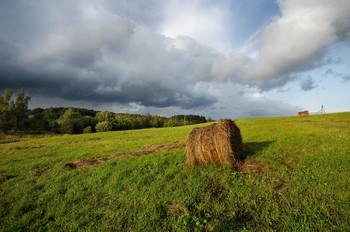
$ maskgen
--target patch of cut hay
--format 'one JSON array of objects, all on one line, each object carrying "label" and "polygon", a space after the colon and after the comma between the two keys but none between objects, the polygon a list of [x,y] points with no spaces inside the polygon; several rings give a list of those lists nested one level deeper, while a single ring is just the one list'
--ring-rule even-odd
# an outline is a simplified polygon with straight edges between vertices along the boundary
[{"label": "patch of cut hay", "polygon": [[11,154],[16,152],[17,151],[27,149],[35,149],[42,148],[42,146],[40,145],[35,145],[33,146],[10,146],[5,149],[4,150],[5,153]]},{"label": "patch of cut hay", "polygon": [[146,146],[142,149],[140,150],[131,151],[127,152],[121,152],[114,154],[116,155],[109,156],[109,158],[113,158],[121,156],[136,156],[145,155],[158,151],[167,151],[174,150],[180,148],[184,146],[184,144],[178,141],[173,142],[168,144],[152,145]]},{"label": "patch of cut hay", "polygon": [[301,117],[308,117],[310,115],[308,110],[304,110],[306,111],[298,112],[298,115]]},{"label": "patch of cut hay", "polygon": [[187,208],[181,204],[177,203],[175,204],[171,204],[166,207],[167,213],[167,215],[175,217],[179,216],[183,214],[185,214],[189,212]]},{"label": "patch of cut hay", "polygon": [[82,169],[95,165],[106,162],[106,161],[120,157],[127,156],[138,156],[150,154],[157,151],[168,151],[183,147],[183,143],[182,144],[178,141],[171,143],[167,144],[155,145],[151,145],[147,146],[140,150],[131,151],[125,152],[119,152],[115,154],[109,156],[91,159],[89,160],[79,160],[65,164],[65,168],[66,167],[70,169]]},{"label": "patch of cut hay", "polygon": [[39,158],[46,157],[51,157],[60,155],[57,153],[47,153],[49,154],[45,154],[39,157]]},{"label": "patch of cut hay", "polygon": [[212,163],[217,163],[222,166],[228,166],[236,168],[243,158],[244,149],[240,132],[240,129],[236,126],[232,120],[223,119],[218,122],[210,125],[206,127],[194,128],[189,134],[186,141],[186,165],[191,166],[201,164],[206,165]]},{"label": "patch of cut hay", "polygon": [[13,178],[17,177],[17,175],[7,175],[5,176],[0,176],[0,183],[5,181],[8,180],[12,179]]},{"label": "patch of cut hay", "polygon": [[84,140],[69,141],[62,142],[61,144],[71,144],[82,143],[92,141],[97,141],[101,139],[102,138],[96,137],[91,137],[93,138],[82,139]]},{"label": "patch of cut hay", "polygon": [[28,147],[15,146],[11,146],[4,149],[4,151],[5,153],[12,154],[16,152],[17,151],[25,149],[28,149]]},{"label": "patch of cut hay", "polygon": [[102,163],[108,160],[108,158],[107,157],[103,157],[101,158],[97,158],[89,160],[81,160],[75,161],[71,163],[66,163],[65,166],[71,169],[82,168],[82,169],[87,167],[101,163]]},{"label": "patch of cut hay", "polygon": [[30,148],[41,148],[43,146],[39,145],[35,145]]},{"label": "patch of cut hay", "polygon": [[153,152],[156,151],[168,151],[173,150],[178,148],[183,147],[184,144],[179,142],[180,141],[175,141],[175,142],[167,144],[155,145],[150,145],[145,147],[144,150],[148,150]]},{"label": "patch of cut hay", "polygon": [[260,173],[265,171],[265,163],[256,161],[254,160],[249,160],[251,161],[247,161],[243,162],[238,168],[238,172],[239,171],[243,173],[257,172]]},{"label": "patch of cut hay", "polygon": [[48,169],[45,169],[41,170],[33,170],[28,172],[27,175],[36,176],[40,176],[45,173]]}]

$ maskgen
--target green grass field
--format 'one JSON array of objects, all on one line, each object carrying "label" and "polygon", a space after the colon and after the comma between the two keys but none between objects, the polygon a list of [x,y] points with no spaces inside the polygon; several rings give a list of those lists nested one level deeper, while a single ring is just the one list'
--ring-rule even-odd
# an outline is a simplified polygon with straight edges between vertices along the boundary
[{"label": "green grass field", "polygon": [[13,138],[1,140],[7,142],[0,145],[0,231],[181,231],[350,231],[350,113],[341,113],[311,116],[303,118],[295,117],[283,117],[252,119],[240,119],[235,122],[240,127],[246,151],[246,158],[241,168],[237,171],[212,165],[189,168],[185,167],[184,140],[193,126],[86,134],[82,135],[56,136],[33,138],[29,137],[18,142]]}]

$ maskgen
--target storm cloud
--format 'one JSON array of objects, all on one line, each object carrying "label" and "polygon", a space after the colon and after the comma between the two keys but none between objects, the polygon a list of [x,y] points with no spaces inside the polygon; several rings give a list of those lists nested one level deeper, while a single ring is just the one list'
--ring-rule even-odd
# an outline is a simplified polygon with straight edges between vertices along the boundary
[{"label": "storm cloud", "polygon": [[30,46],[21,49],[21,43],[11,47],[2,40],[0,49],[3,47],[1,69],[3,87],[19,88],[19,85],[24,85],[37,95],[59,97],[65,99],[101,102],[107,103],[112,102],[124,103],[135,102],[145,106],[165,107],[170,106],[179,106],[185,109],[195,107],[206,106],[213,103],[217,100],[212,96],[196,92],[195,87],[197,81],[208,81],[211,77],[209,76],[210,62],[213,58],[212,50],[201,45],[189,37],[167,38],[144,27],[123,19],[100,8],[82,4],[80,9],[76,9],[76,13],[79,20],[73,21],[67,19],[57,11],[56,18],[64,20],[55,20],[55,26],[49,33],[30,42]]},{"label": "storm cloud", "polygon": [[[34,1],[5,1],[1,3],[0,12],[0,89],[8,88],[17,89],[23,86],[35,97],[48,98],[58,98],[68,102],[73,101],[87,102],[95,104],[117,104],[121,106],[135,104],[141,108],[158,109],[178,109],[189,110],[199,109],[211,111],[219,110],[227,101],[240,106],[245,115],[265,115],[263,108],[267,109],[273,106],[277,114],[294,111],[295,107],[264,97],[262,92],[283,86],[290,82],[298,81],[298,73],[306,70],[310,70],[323,65],[327,49],[339,41],[350,42],[350,15],[347,8],[350,4],[350,0],[294,1],[290,0],[278,1],[280,12],[245,45],[246,49],[254,52],[221,53],[228,47],[230,34],[226,32],[228,26],[228,0],[214,8],[198,7],[198,2],[184,4],[184,11],[180,11],[181,7],[175,0],[167,3],[136,1],[73,1]],[[314,79],[306,79],[300,85],[302,90],[309,90],[316,87]],[[196,19],[200,19],[201,27],[194,23]],[[231,90],[223,86],[235,86]],[[232,100],[221,100],[230,96]]]}]

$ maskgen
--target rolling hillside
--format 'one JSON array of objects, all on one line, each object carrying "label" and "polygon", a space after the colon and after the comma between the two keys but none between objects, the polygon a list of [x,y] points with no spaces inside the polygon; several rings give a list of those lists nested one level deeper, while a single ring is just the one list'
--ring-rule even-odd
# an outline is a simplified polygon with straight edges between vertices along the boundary
[{"label": "rolling hillside", "polygon": [[281,117],[237,120],[236,124],[240,127],[247,156],[238,171],[213,165],[190,168],[184,167],[184,142],[188,133],[194,126],[123,131],[26,139],[22,141],[0,144],[0,231],[48,231],[96,230],[101,231],[224,231],[235,230],[239,231],[292,230],[298,231],[317,230],[348,231],[350,226],[350,113],[316,115],[302,118],[296,117]]}]

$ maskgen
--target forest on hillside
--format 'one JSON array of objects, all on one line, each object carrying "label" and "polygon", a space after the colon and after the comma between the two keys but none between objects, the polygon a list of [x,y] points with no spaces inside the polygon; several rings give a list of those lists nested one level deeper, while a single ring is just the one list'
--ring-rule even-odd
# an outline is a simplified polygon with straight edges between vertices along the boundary
[{"label": "forest on hillside", "polygon": [[25,95],[24,87],[18,93],[17,98],[13,100],[13,92],[9,89],[5,89],[3,94],[0,98],[0,132],[4,133],[15,132],[40,133],[50,132],[55,133],[74,134],[98,132],[149,128],[170,127],[204,123],[208,121],[204,116],[194,115],[177,115],[170,117],[122,113],[117,113],[106,111],[99,111],[88,109],[69,107],[51,107],[44,109],[40,108],[32,109],[28,109],[29,97]]}]

